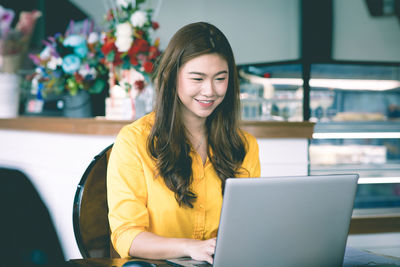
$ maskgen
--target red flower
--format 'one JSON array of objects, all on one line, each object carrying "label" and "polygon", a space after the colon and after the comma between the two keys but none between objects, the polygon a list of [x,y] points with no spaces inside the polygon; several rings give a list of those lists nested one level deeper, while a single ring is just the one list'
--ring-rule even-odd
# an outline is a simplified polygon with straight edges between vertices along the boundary
[{"label": "red flower", "polygon": [[132,46],[131,47],[127,52],[130,57],[134,56],[140,52],[147,52],[149,49],[149,44],[146,40],[142,39],[135,39]]},{"label": "red flower", "polygon": [[149,49],[149,59],[152,60],[157,58],[160,54],[160,52],[157,47],[153,46],[152,45]]},{"label": "red flower", "polygon": [[101,48],[101,50],[105,56],[106,55],[109,54],[112,50],[116,51],[115,42],[115,40],[110,38],[106,39],[106,40],[104,44]]},{"label": "red flower", "polygon": [[145,71],[145,72],[150,73],[152,72],[153,68],[153,63],[149,61],[147,61],[143,63],[143,67]]},{"label": "red flower", "polygon": [[130,57],[135,56],[136,56],[136,55],[139,51],[139,47],[135,45],[135,43],[136,39],[133,44],[130,48],[127,53]]},{"label": "red flower", "polygon": [[135,39],[134,44],[135,45],[138,47],[139,52],[145,52],[149,50],[149,44],[146,40],[142,39]]},{"label": "red flower", "polygon": [[137,66],[139,64],[137,59],[136,56],[137,55],[130,55],[130,63],[135,66]]},{"label": "red flower", "polygon": [[121,65],[123,62],[123,61],[121,57],[122,53],[120,52],[116,52],[115,55],[113,63],[115,66]]},{"label": "red flower", "polygon": [[155,31],[156,30],[159,28],[159,23],[153,21],[152,23],[152,27]]},{"label": "red flower", "polygon": [[136,80],[134,83],[135,88],[140,92],[144,89],[144,81],[142,80]]}]

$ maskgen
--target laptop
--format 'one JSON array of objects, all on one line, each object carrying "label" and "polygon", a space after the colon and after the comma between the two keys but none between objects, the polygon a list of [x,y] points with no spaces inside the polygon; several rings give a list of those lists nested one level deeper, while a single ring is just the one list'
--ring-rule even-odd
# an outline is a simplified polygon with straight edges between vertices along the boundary
[{"label": "laptop", "polygon": [[[273,266],[291,267],[298,266],[318,267],[323,266],[342,266],[357,185],[358,174],[342,174],[340,175],[303,176],[256,178],[240,178],[228,179],[226,183],[214,258],[214,267]],[[199,262],[186,258],[166,260],[172,266],[212,266],[203,262]]]}]

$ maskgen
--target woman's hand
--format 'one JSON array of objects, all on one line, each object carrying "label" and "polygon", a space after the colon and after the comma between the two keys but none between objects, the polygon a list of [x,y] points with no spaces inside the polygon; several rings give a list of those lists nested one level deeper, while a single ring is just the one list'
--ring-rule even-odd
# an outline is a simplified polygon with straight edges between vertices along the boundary
[{"label": "woman's hand", "polygon": [[216,243],[216,238],[210,238],[212,239],[204,240],[187,240],[186,249],[185,254],[189,255],[192,259],[200,261],[206,261],[211,264],[213,263],[213,257],[215,249]]},{"label": "woman's hand", "polygon": [[185,257],[190,257],[195,260],[202,261],[206,261],[212,264],[213,262],[213,257],[216,244],[216,238],[212,238],[207,240],[200,240],[181,238],[168,238],[159,236],[149,232],[143,232],[136,236],[136,237],[133,241],[129,252],[130,256],[149,259],[167,259]]}]

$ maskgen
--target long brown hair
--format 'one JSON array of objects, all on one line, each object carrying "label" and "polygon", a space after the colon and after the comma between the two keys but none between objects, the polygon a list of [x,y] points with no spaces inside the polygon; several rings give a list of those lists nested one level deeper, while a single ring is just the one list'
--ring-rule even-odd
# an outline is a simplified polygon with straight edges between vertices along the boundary
[{"label": "long brown hair", "polygon": [[240,115],[239,87],[237,70],[232,49],[226,37],[219,29],[212,25],[204,22],[188,24],[182,28],[173,36],[156,67],[154,82],[156,92],[155,113],[155,122],[148,140],[148,150],[150,154],[156,161],[158,175],[163,178],[168,188],[173,191],[179,204],[192,207],[196,197],[195,193],[191,191],[190,186],[192,182],[192,160],[189,155],[191,147],[187,137],[185,127],[180,116],[179,109],[181,104],[176,90],[178,72],[180,67],[190,60],[204,54],[216,53],[227,61],[229,72],[228,88],[224,99],[221,103],[206,120],[206,126],[208,137],[208,146],[207,154],[216,172],[222,183],[222,193],[227,178],[238,176],[247,149],[245,140],[238,126],[238,122]]}]

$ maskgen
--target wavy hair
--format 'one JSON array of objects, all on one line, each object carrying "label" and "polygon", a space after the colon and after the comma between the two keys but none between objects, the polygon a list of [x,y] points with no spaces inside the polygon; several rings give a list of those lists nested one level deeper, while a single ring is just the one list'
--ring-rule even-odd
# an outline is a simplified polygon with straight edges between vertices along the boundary
[{"label": "wavy hair", "polygon": [[220,104],[206,120],[206,125],[208,146],[207,154],[222,184],[222,194],[227,177],[236,177],[242,170],[241,166],[247,150],[247,144],[239,128],[240,108],[238,76],[232,48],[224,34],[216,27],[208,23],[200,22],[187,25],[182,28],[173,36],[156,67],[154,82],[156,92],[155,109],[155,121],[148,139],[148,150],[151,156],[156,160],[157,174],[163,178],[167,187],[175,193],[175,197],[179,204],[192,208],[197,196],[190,187],[193,180],[192,173],[192,160],[189,155],[191,147],[179,110],[181,104],[177,92],[177,77],[179,69],[187,62],[196,57],[207,54],[216,53],[227,61],[229,74],[228,86],[226,94],[223,100]]}]

